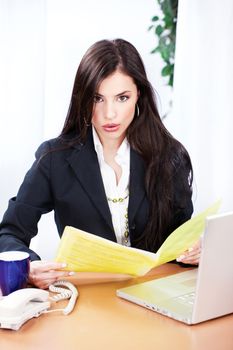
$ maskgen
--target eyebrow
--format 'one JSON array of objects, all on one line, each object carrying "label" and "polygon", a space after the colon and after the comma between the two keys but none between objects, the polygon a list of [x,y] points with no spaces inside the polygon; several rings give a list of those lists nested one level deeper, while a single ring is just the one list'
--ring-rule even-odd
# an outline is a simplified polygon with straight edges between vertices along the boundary
[{"label": "eyebrow", "polygon": [[[131,91],[130,90],[126,90],[126,91],[121,92],[114,96],[119,96],[123,95],[127,93],[131,93]],[[99,93],[94,94],[97,96],[104,97],[104,95],[102,95]]]}]

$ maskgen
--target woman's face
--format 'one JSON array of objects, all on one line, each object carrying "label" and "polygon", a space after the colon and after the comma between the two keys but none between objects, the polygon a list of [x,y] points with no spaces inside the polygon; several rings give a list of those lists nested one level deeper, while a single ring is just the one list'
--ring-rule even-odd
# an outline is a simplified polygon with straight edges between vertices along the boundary
[{"label": "woman's face", "polygon": [[137,87],[131,77],[119,71],[118,70],[103,80],[95,94],[92,118],[92,123],[96,130],[102,144],[115,141],[119,147],[125,137],[127,129],[134,117],[136,104],[138,97],[138,92]]}]

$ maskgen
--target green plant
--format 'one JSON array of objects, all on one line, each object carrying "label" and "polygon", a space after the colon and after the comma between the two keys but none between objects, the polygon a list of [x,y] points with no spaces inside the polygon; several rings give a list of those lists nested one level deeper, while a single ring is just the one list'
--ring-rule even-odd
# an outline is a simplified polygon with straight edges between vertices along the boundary
[{"label": "green plant", "polygon": [[154,16],[151,20],[153,24],[147,30],[152,30],[153,28],[155,34],[158,38],[158,44],[151,52],[152,54],[156,53],[160,53],[165,65],[162,69],[161,74],[164,77],[168,77],[168,81],[167,85],[173,87],[174,67],[175,48],[176,36],[177,10],[178,6],[178,0],[157,0],[161,10],[161,15]]}]

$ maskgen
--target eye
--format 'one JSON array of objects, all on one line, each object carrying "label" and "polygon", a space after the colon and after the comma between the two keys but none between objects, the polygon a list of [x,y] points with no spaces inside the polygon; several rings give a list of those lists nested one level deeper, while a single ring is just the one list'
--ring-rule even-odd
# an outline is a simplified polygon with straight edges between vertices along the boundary
[{"label": "eye", "polygon": [[97,95],[95,95],[94,98],[94,103],[99,103],[103,101],[103,98]]},{"label": "eye", "polygon": [[121,102],[125,102],[130,98],[128,96],[124,95],[120,96],[119,95],[118,100]]}]

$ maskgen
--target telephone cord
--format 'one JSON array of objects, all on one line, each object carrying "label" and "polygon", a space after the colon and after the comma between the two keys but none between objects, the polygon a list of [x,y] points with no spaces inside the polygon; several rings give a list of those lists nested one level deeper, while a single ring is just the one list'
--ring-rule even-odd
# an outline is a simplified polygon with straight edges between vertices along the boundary
[{"label": "telephone cord", "polygon": [[[50,300],[56,302],[61,300],[70,299],[68,305],[63,309],[46,310],[44,313],[59,312],[57,311],[63,312],[64,315],[68,315],[73,309],[74,307],[79,294],[77,288],[71,283],[70,282],[61,280],[61,281],[54,282],[53,284],[49,286],[49,291],[53,292],[58,293],[60,293],[51,297],[50,296]],[[63,286],[67,288],[62,288]]]}]

